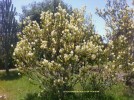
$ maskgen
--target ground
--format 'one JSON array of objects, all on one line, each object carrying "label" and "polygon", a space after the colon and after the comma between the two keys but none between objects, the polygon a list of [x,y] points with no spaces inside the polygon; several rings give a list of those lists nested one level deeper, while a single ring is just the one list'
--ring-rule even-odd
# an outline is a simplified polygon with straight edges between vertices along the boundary
[{"label": "ground", "polygon": [[39,91],[39,90],[38,86],[33,85],[28,79],[29,78],[24,75],[18,75],[18,71],[16,71],[12,70],[11,72],[10,70],[10,75],[8,76],[7,77],[4,71],[0,71],[0,96],[6,96],[7,99],[5,100],[24,100],[25,97],[26,99],[27,94],[30,93],[31,93],[31,94]]},{"label": "ground", "polygon": [[[19,72],[16,70],[10,70],[10,75],[8,76],[7,77],[4,71],[0,71],[0,100],[4,100],[3,98],[6,97],[6,99],[5,100],[32,100],[34,99],[29,99],[27,98],[31,98],[31,95],[32,97],[34,93],[38,93],[40,90],[38,86],[33,84],[29,81],[29,78],[25,75],[24,74],[18,75]],[[134,95],[131,95],[129,96],[126,90],[126,87],[121,83],[120,83],[116,85],[111,88],[111,89],[106,91],[108,95],[109,95],[113,96],[115,100],[134,100]],[[79,86],[78,86],[75,88],[79,89]]]}]

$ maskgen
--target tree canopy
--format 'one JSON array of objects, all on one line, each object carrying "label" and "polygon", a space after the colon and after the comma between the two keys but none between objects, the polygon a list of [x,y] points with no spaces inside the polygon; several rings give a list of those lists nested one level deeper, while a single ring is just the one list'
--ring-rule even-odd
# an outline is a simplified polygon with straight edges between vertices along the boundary
[{"label": "tree canopy", "polygon": [[45,0],[42,2],[37,2],[39,3],[35,2],[34,2],[30,4],[27,6],[23,6],[22,9],[23,14],[21,16],[21,20],[24,19],[29,16],[31,20],[35,21],[36,20],[39,24],[41,20],[40,19],[40,15],[42,11],[47,11],[48,10],[54,12],[52,13],[57,12],[57,9],[59,2],[63,8],[67,10],[67,12],[71,13],[72,11],[72,7],[67,5],[68,4],[66,4],[61,0]]}]

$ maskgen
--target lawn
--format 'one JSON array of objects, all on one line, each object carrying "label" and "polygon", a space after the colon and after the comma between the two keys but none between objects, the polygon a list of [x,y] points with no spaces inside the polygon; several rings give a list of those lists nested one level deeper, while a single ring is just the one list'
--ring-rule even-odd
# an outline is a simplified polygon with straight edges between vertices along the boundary
[{"label": "lawn", "polygon": [[31,94],[35,93],[39,91],[39,88],[31,83],[25,75],[18,75],[18,71],[11,71],[9,76],[6,76],[4,72],[0,72],[0,96],[4,95],[8,98],[5,100],[25,100],[28,95],[26,94]]},{"label": "lawn", "polygon": [[[33,95],[31,94],[37,93],[39,90],[38,86],[34,85],[29,81],[28,77],[25,76],[27,75],[18,75],[18,71],[12,71],[10,72],[10,76],[6,76],[6,74],[5,73],[0,71],[0,96],[3,95],[4,95],[8,98],[5,100],[34,100],[32,99],[26,99],[31,96]],[[119,84],[114,86],[109,90],[105,91],[107,92],[107,95],[109,95],[113,97],[114,97],[115,100],[134,100],[134,96],[129,96],[125,94],[125,89],[124,84],[123,86],[120,82]],[[79,88],[78,86],[77,90]]]}]

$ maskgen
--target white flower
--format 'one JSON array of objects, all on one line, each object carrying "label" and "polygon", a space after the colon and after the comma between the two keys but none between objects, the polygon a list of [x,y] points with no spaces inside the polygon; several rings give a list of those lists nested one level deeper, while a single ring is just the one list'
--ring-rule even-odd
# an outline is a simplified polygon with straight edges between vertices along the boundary
[{"label": "white flower", "polygon": [[113,55],[114,55],[114,53],[110,53]]},{"label": "white flower", "polygon": [[54,49],[53,47],[52,51],[55,55],[56,52],[55,47]]},{"label": "white flower", "polygon": [[28,52],[27,56],[28,55],[29,56],[33,56],[33,53],[32,52]]},{"label": "white flower", "polygon": [[65,81],[66,80],[69,78],[65,77]]},{"label": "white flower", "polygon": [[58,12],[53,15],[56,17],[60,16],[60,13]]},{"label": "white flower", "polygon": [[91,58],[93,61],[96,57],[96,55],[94,54],[93,55],[92,53]]},{"label": "white flower", "polygon": [[15,56],[15,52],[13,52],[13,56]]},{"label": "white flower", "polygon": [[58,51],[61,53],[63,53],[64,49],[62,48]]},{"label": "white flower", "polygon": [[44,59],[43,62],[43,64],[47,64],[48,62],[48,60]]},{"label": "white flower", "polygon": [[76,46],[76,51],[77,53],[80,49],[80,46],[78,46],[80,45]]},{"label": "white flower", "polygon": [[40,19],[44,19],[45,12],[42,11]]},{"label": "white flower", "polygon": [[128,63],[129,66],[131,66],[131,63]]},{"label": "white flower", "polygon": [[79,61],[79,59],[77,55],[75,55],[75,60],[78,61]]},{"label": "white flower", "polygon": [[54,29],[51,33],[52,37],[53,36],[55,35],[55,31]]},{"label": "white flower", "polygon": [[118,56],[117,59],[120,59],[120,56]]},{"label": "white flower", "polygon": [[52,41],[55,45],[56,43],[55,38],[52,38]]},{"label": "white flower", "polygon": [[35,48],[32,49],[35,50]]},{"label": "white flower", "polygon": [[112,68],[115,68],[115,65],[113,63]]},{"label": "white flower", "polygon": [[13,47],[13,44],[11,44],[11,47]]},{"label": "white flower", "polygon": [[32,45],[35,45],[35,42],[31,42]]},{"label": "white flower", "polygon": [[47,46],[47,41],[42,41],[40,48],[45,49]]},{"label": "white flower", "polygon": [[58,84],[61,80],[59,79],[57,80]]},{"label": "white flower", "polygon": [[51,62],[52,63],[54,63],[53,59]]},{"label": "white flower", "polygon": [[72,51],[69,53],[73,54],[75,52]]},{"label": "white flower", "polygon": [[18,73],[19,76],[22,74]]},{"label": "white flower", "polygon": [[39,40],[35,39],[35,43],[36,42]]},{"label": "white flower", "polygon": [[65,61],[69,60],[69,56],[66,54],[64,54],[64,57]]},{"label": "white flower", "polygon": [[109,67],[106,65],[105,68],[106,69]]},{"label": "white flower", "polygon": [[122,65],[119,65],[119,68],[122,68]]}]

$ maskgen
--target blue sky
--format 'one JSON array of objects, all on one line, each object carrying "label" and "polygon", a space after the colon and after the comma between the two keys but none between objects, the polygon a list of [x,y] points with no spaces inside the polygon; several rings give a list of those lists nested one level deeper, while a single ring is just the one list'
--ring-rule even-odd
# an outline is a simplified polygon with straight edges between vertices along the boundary
[{"label": "blue sky", "polygon": [[[104,26],[105,28],[105,22],[99,17],[95,14],[96,10],[94,9],[97,7],[101,9],[103,9],[105,6],[106,0],[62,0],[69,5],[70,5],[74,8],[80,8],[84,6],[86,6],[86,10],[87,14],[90,13],[91,13],[93,18],[93,22],[95,25],[95,26],[97,33],[102,34],[100,35],[104,35],[105,33]],[[30,3],[35,2],[33,1],[39,2],[44,0],[12,0],[12,2],[16,8],[16,10],[18,13],[22,13],[22,11],[21,7],[24,5],[28,5]],[[130,4],[132,0],[128,0],[128,1]],[[18,17],[17,18],[18,20]]]},{"label": "blue sky", "polygon": [[102,35],[106,34],[105,33],[105,29],[104,31],[105,24],[103,20],[98,16],[95,14],[96,10],[96,6],[97,7],[101,9],[105,7],[105,0],[64,0],[66,3],[72,5],[73,8],[80,8],[84,6],[86,6],[86,10],[87,14],[91,13],[92,14],[93,22],[95,25],[95,26],[97,33],[101,34]]}]

